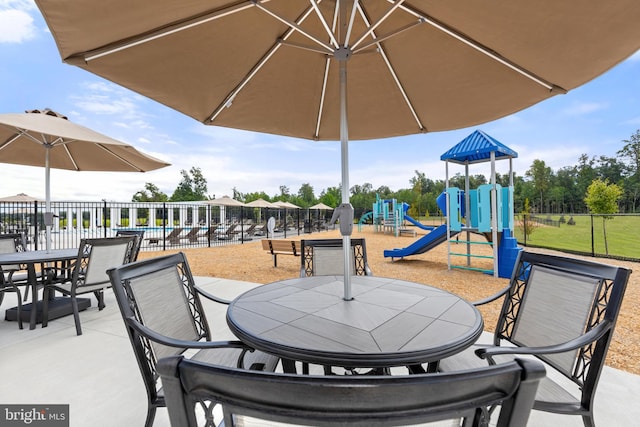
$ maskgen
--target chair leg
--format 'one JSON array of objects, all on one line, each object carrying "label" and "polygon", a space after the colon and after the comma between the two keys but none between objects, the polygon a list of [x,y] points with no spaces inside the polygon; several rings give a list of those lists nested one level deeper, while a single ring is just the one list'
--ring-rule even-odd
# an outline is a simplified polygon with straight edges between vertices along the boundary
[{"label": "chair leg", "polygon": [[157,407],[150,404],[149,404],[146,418],[145,423],[145,427],[152,427],[155,418],[156,412]]},{"label": "chair leg", "polygon": [[71,299],[72,305],[74,318],[76,329],[77,335],[82,335],[82,333],[79,315],[79,311],[76,296],[72,294]]},{"label": "chair leg", "polygon": [[106,306],[104,302],[104,293],[101,289],[100,291],[95,291],[94,294],[96,298],[98,303],[98,307],[99,311],[103,310]]},{"label": "chair leg", "polygon": [[588,414],[590,415],[583,415],[582,417],[585,427],[595,427],[595,423],[594,421],[593,414]]},{"label": "chair leg", "polygon": [[23,329],[22,314],[22,306],[21,295],[20,291],[16,286],[15,291],[17,294],[17,317],[18,321],[19,329]]},{"label": "chair leg", "polygon": [[[49,288],[45,286],[43,293],[42,310],[42,323],[41,327],[43,328],[48,326],[48,318],[49,296],[49,292],[50,292]],[[35,310],[35,307],[31,308]]]}]

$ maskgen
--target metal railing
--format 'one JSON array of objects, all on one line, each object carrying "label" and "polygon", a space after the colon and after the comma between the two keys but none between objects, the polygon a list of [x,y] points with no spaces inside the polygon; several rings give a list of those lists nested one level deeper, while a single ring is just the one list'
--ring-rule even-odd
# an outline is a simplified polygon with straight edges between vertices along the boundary
[{"label": "metal railing", "polygon": [[[283,209],[218,206],[198,202],[180,203],[136,203],[59,201],[50,203],[54,221],[51,227],[49,248],[78,248],[81,238],[113,237],[121,230],[144,230],[142,250],[151,251],[197,247],[207,247],[247,242],[265,237],[268,233],[267,220],[274,217],[273,237],[290,237],[325,229],[326,219],[321,211],[305,209]],[[46,235],[44,222],[45,202],[0,202],[0,233],[22,232],[31,250],[46,248]]]},{"label": "metal railing", "polygon": [[515,234],[519,244],[529,247],[535,247],[555,250],[582,255],[633,261],[640,261],[640,242],[638,238],[640,227],[640,214],[619,214],[611,215],[577,214],[552,215],[542,214],[536,218],[545,218],[545,221],[531,220],[528,215],[517,215]]}]

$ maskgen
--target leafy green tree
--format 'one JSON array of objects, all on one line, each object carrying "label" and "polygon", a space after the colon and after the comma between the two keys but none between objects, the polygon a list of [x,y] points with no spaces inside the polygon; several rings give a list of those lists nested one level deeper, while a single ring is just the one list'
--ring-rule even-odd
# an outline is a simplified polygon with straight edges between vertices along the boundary
[{"label": "leafy green tree", "polygon": [[277,197],[279,200],[284,201],[289,201],[289,200],[291,196],[289,187],[285,186],[286,185],[282,185],[279,187],[280,193]]},{"label": "leafy green tree", "polygon": [[330,187],[320,193],[319,201],[329,206],[334,207],[338,206],[341,201],[341,190],[340,185],[336,187]]},{"label": "leafy green tree", "polygon": [[189,171],[181,170],[182,179],[175,190],[170,199],[170,201],[176,202],[181,201],[190,201],[207,200],[207,182],[202,173],[201,169],[197,167],[192,167]]},{"label": "leafy green tree", "polygon": [[297,193],[298,199],[304,203],[302,206],[306,207],[314,205],[316,201],[313,188],[309,183],[303,183]]},{"label": "leafy green tree", "polygon": [[618,199],[622,196],[623,192],[621,188],[615,184],[610,184],[605,180],[595,179],[588,188],[586,193],[585,202],[591,213],[595,214],[602,215],[605,247],[605,252],[608,256],[608,248],[606,228],[606,220],[612,218],[611,214],[617,213],[619,209],[618,204]]},{"label": "leafy green tree", "polygon": [[531,179],[535,190],[539,198],[540,204],[538,209],[541,213],[544,209],[544,197],[550,187],[552,172],[551,168],[546,166],[546,164],[543,160],[536,159],[533,162],[529,170],[525,171],[525,176]]},{"label": "leafy green tree", "polygon": [[616,153],[618,155],[625,167],[624,173],[625,177],[624,182],[624,188],[630,207],[631,212],[636,212],[640,198],[640,130],[637,130],[629,140],[622,140],[625,144],[623,148]]},{"label": "leafy green tree", "polygon": [[152,183],[146,183],[144,189],[135,193],[131,200],[134,202],[163,202],[168,201],[168,196],[160,190],[157,186]]}]

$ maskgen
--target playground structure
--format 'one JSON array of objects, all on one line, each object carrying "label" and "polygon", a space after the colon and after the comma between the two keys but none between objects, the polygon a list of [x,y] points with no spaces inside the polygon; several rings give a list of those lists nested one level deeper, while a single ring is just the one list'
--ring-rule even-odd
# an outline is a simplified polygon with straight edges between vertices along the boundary
[{"label": "playground structure", "polygon": [[[384,257],[398,258],[423,253],[446,241],[448,245],[448,267],[481,271],[499,277],[510,277],[514,265],[519,251],[516,240],[513,236],[514,220],[512,159],[517,157],[517,153],[483,132],[477,130],[441,156],[446,165],[445,192],[438,197],[436,202],[448,221],[405,248],[384,251]],[[469,164],[491,161],[491,183],[482,185],[475,189],[469,189]],[[465,165],[465,190],[449,186],[449,163]],[[495,182],[495,161],[509,158],[509,186],[503,188]],[[493,258],[493,269],[480,268],[472,265],[473,258]],[[478,254],[473,251],[474,245],[492,245],[493,255]],[[485,241],[471,240],[471,233],[483,234]],[[452,244],[457,247],[462,243],[467,249],[463,252],[453,251]],[[465,258],[464,264],[454,264],[453,259]],[[462,239],[457,235],[463,233]]]},{"label": "playground structure", "polygon": [[[405,221],[409,222],[414,225],[424,230],[432,230],[436,227],[431,226],[427,226],[414,219],[406,213],[409,208],[408,204],[404,202],[400,203],[395,199],[382,199],[376,193],[376,200],[373,204],[372,211],[362,215],[358,223],[358,228],[360,232],[363,225],[371,218],[374,228],[374,232],[393,233],[396,237],[410,230],[404,228]],[[415,237],[415,231],[411,230],[411,232]]]}]

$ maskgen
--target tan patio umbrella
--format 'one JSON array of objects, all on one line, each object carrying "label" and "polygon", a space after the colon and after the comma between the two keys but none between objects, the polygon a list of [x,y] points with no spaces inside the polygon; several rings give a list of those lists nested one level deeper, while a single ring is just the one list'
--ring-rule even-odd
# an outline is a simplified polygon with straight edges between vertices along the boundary
[{"label": "tan patio umbrella", "polygon": [[225,196],[209,200],[204,201],[205,204],[207,204],[220,207],[220,216],[221,222],[224,218],[226,221],[226,207],[241,207],[245,206],[245,204],[237,200],[225,195]]},{"label": "tan patio umbrella", "polygon": [[310,207],[309,209],[322,210],[331,210],[335,209],[331,207],[321,202],[322,203],[319,203]]},{"label": "tan patio umbrella", "polygon": [[277,204],[269,202],[261,198],[260,198],[246,204],[244,205],[248,207],[267,208],[276,208],[280,207]]},{"label": "tan patio umbrella", "polygon": [[0,162],[14,164],[45,167],[46,208],[45,213],[46,237],[46,249],[49,250],[50,240],[50,230],[53,220],[50,203],[50,168],[83,171],[145,172],[164,167],[170,164],[140,152],[133,147],[70,121],[66,117],[47,109],[44,110],[34,110],[23,113],[0,114]]},{"label": "tan patio umbrella", "polygon": [[260,209],[259,211],[258,222],[262,222],[261,221],[262,208],[267,208],[278,209],[279,207],[276,203],[272,203],[265,200],[261,198],[260,198],[246,204],[247,207],[261,208]]},{"label": "tan patio umbrella", "polygon": [[[62,59],[155,100],[207,124],[317,140],[341,140],[342,200],[349,211],[348,140],[379,138],[468,127],[506,116],[557,94],[565,93],[599,75],[640,49],[640,2],[633,0],[567,2],[551,0],[521,2],[464,0],[452,1],[402,0],[308,0],[193,1],[178,3],[158,0],[112,1],[109,8],[96,8],[92,3],[79,1],[36,0],[55,38]],[[345,251],[345,299],[350,299],[348,269],[349,251]],[[349,235],[344,236],[344,246],[349,248]]]},{"label": "tan patio umbrella", "polygon": [[24,193],[20,193],[12,196],[8,196],[0,198],[0,202],[15,203],[31,203],[41,201],[41,199],[34,197],[28,195]]},{"label": "tan patio umbrella", "polygon": [[209,200],[205,200],[203,203],[212,205],[217,206],[245,206],[245,204],[239,201],[228,196],[224,196],[222,197]]},{"label": "tan patio umbrella", "polygon": [[275,201],[277,202],[273,202],[273,204],[281,208],[290,209],[300,209],[300,206],[298,206],[292,203],[283,201]]}]

